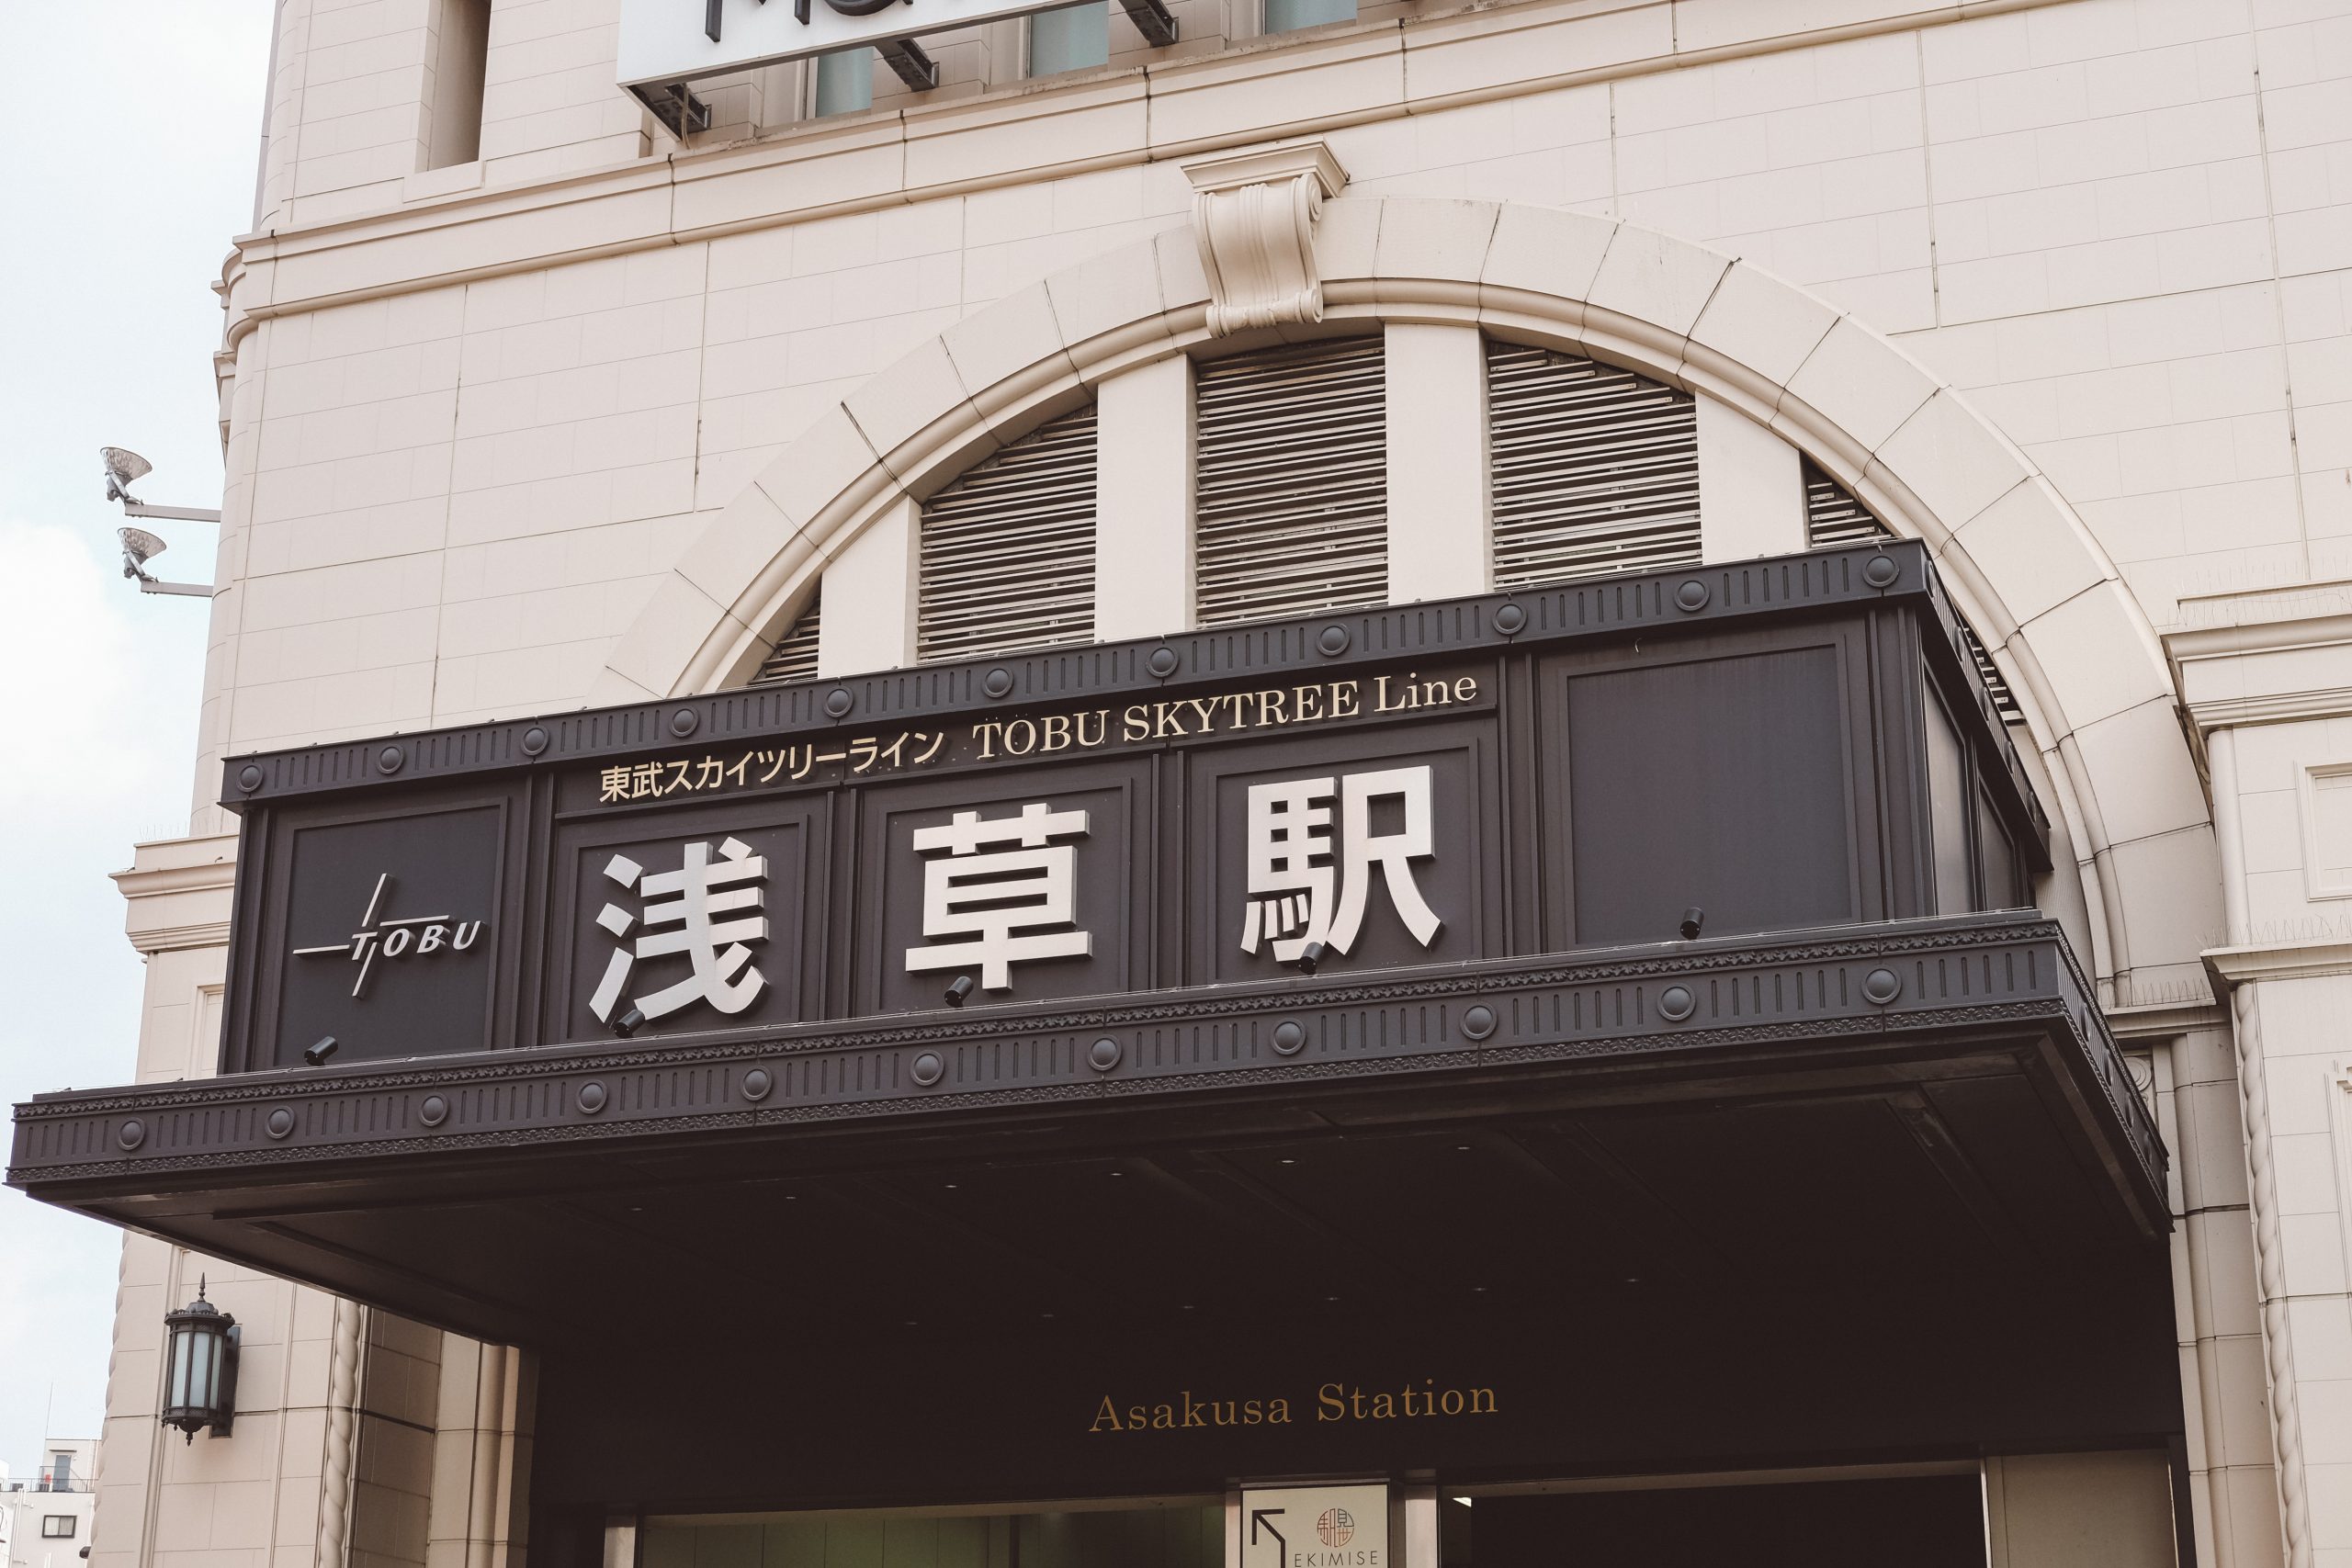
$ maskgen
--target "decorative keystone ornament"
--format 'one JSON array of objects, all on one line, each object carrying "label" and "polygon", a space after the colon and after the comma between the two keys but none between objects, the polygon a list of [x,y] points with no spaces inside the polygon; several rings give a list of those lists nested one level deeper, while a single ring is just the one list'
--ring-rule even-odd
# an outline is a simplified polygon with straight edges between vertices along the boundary
[{"label": "decorative keystone ornament", "polygon": [[161,1424],[181,1430],[189,1443],[198,1430],[209,1428],[215,1437],[229,1436],[233,1422],[237,1363],[241,1333],[233,1318],[205,1300],[206,1280],[201,1275],[197,1300],[166,1316],[165,1381]]},{"label": "decorative keystone ornament", "polygon": [[1207,327],[1214,337],[1292,321],[1319,322],[1324,312],[1321,283],[1314,250],[1315,229],[1324,202],[1338,196],[1349,177],[1327,144],[1318,140],[1240,155],[1199,161],[1184,165],[1194,188],[1193,231],[1211,291]]}]

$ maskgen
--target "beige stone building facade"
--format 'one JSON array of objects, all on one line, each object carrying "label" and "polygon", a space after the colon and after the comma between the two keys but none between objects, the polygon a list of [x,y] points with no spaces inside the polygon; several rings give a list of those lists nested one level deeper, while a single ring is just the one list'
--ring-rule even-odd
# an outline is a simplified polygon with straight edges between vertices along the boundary
[{"label": "beige stone building facade", "polygon": [[[931,590],[945,497],[1075,417],[1091,418],[1091,567],[1077,582],[1000,561],[994,608],[1038,641],[1147,638],[1304,604],[1265,557],[1217,576],[1219,365],[1372,347],[1373,537],[1340,604],[1448,599],[1561,573],[1802,553],[1840,503],[1871,533],[1920,539],[2013,706],[2007,728],[2050,822],[2052,862],[2029,899],[2060,921],[2171,1151],[2169,1263],[2181,1405],[2175,1450],[1910,1455],[1978,1475],[1992,1563],[2352,1564],[2352,8],[2335,0],[1525,0],[1365,5],[1329,18],[1261,0],[1182,0],[1163,48],[1108,6],[1101,63],[1033,74],[1052,23],[1020,17],[927,39],[941,85],[915,92],[878,60],[774,64],[694,85],[711,119],[680,139],[615,74],[625,0],[279,0],[257,213],[221,274],[222,541],[189,836],[143,846],[119,881],[148,975],[138,1079],[158,1085],[217,1072],[238,845],[221,766],[241,754],[719,692],[775,676],[845,676],[994,649]],[[535,1359],[136,1235],[125,1243],[91,1568],[515,1568],[531,1546]],[[1506,554],[1512,351],[1630,373],[1686,408],[1696,506],[1549,570]],[[203,1272],[244,1334],[234,1434],[189,1443],[158,1426],[164,1318]],[[718,1552],[616,1513],[607,1568]],[[1306,428],[1250,484],[1339,486],[1342,467]],[[1396,1539],[1413,1568],[1437,1550],[1411,1505]],[[870,73],[838,113],[820,76]]]}]

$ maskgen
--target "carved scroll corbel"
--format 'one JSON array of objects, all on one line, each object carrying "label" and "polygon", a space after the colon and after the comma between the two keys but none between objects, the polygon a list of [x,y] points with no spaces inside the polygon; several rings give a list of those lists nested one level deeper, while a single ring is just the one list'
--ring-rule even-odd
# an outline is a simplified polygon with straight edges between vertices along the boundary
[{"label": "carved scroll corbel", "polygon": [[1189,164],[1184,168],[1195,189],[1193,220],[1196,242],[1212,292],[1207,321],[1212,336],[1290,321],[1315,321],[1322,319],[1322,288],[1313,244],[1322,203],[1343,189],[1348,177],[1325,142],[1317,141]]}]

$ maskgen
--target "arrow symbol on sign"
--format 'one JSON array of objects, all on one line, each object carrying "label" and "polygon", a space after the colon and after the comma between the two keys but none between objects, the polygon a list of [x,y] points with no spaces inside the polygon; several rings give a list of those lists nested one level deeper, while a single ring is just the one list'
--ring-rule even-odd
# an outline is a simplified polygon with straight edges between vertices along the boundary
[{"label": "arrow symbol on sign", "polygon": [[1266,1533],[1273,1538],[1283,1550],[1280,1561],[1287,1562],[1287,1543],[1285,1539],[1271,1521],[1272,1517],[1286,1513],[1284,1508],[1261,1508],[1251,1510],[1250,1545],[1257,1545],[1259,1529],[1262,1526]]}]

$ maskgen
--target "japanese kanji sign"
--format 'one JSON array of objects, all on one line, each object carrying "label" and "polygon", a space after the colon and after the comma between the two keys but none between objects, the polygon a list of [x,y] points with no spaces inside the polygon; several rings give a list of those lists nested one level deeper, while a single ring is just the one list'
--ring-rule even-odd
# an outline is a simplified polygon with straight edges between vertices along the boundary
[{"label": "japanese kanji sign", "polygon": [[1045,803],[1031,803],[1016,816],[983,821],[976,812],[957,812],[949,826],[922,829],[912,836],[918,852],[946,852],[925,864],[922,930],[933,944],[907,951],[905,961],[909,973],[977,967],[984,990],[1007,991],[1012,964],[1090,954],[1091,936],[1075,926],[1074,851],[1067,840],[1088,834],[1088,817],[1084,811],[1052,812]]},{"label": "japanese kanji sign", "polygon": [[[1277,960],[1293,963],[1311,944],[1321,943],[1343,954],[1352,951],[1362,929],[1372,884],[1376,877],[1412,936],[1426,948],[1443,924],[1425,901],[1415,879],[1414,862],[1431,855],[1431,768],[1424,766],[1254,784],[1248,793],[1248,900],[1239,939],[1243,952],[1255,953],[1266,937]],[[1400,831],[1382,833],[1372,830],[1372,804],[1388,797],[1402,803],[1404,825]]]},{"label": "japanese kanji sign", "polygon": [[634,996],[632,1005],[646,1020],[658,1020],[696,1002],[727,1016],[741,1012],[758,997],[766,980],[752,964],[750,944],[766,942],[769,926],[762,909],[767,863],[735,838],[721,842],[715,859],[708,842],[687,842],[677,872],[649,873],[625,855],[614,855],[604,874],[644,900],[639,914],[606,902],[596,920],[617,942],[590,1005],[599,1020],[613,1020],[638,960],[685,957],[689,973],[666,987]]}]

